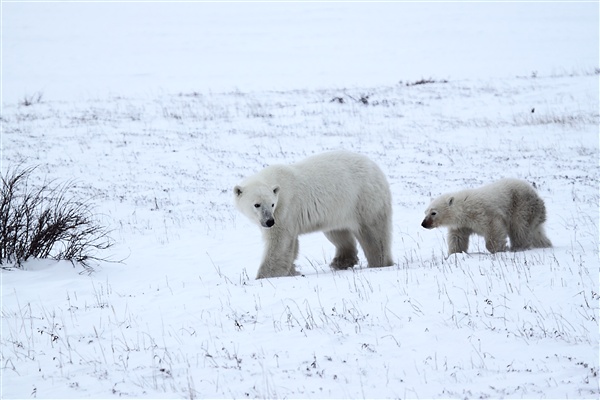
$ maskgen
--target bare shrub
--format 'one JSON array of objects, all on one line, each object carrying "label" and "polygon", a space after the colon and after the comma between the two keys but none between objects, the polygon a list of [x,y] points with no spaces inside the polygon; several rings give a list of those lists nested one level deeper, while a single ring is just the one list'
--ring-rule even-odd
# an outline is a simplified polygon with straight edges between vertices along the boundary
[{"label": "bare shrub", "polygon": [[31,95],[25,95],[21,101],[20,100],[19,105],[27,107],[32,105],[41,103],[43,98],[43,93],[41,92],[36,92]]},{"label": "bare shrub", "polygon": [[414,86],[429,84],[438,83],[448,83],[448,81],[446,80],[435,80],[431,78],[422,78],[422,79],[412,82],[408,82],[405,84],[407,87]]},{"label": "bare shrub", "polygon": [[59,260],[67,260],[79,263],[91,271],[90,260],[102,260],[95,256],[96,251],[108,249],[113,243],[107,230],[95,222],[90,205],[71,196],[70,192],[74,187],[73,181],[63,184],[47,182],[37,185],[31,184],[30,177],[35,168],[9,170],[2,178],[0,205],[0,266],[4,263],[13,263],[18,267],[31,258],[51,258]]}]

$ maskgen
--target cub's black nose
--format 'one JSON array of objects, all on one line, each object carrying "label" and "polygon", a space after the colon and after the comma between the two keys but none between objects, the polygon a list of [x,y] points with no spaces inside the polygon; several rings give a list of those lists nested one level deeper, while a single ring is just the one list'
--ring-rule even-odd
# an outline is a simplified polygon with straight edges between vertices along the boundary
[{"label": "cub's black nose", "polygon": [[266,226],[270,228],[271,227],[275,224],[274,218],[273,220],[272,218],[266,221]]}]

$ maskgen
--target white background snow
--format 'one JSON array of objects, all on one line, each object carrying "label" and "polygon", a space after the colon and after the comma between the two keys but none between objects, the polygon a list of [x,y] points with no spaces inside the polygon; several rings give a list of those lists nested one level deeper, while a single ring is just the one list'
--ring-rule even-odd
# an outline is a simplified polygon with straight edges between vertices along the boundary
[{"label": "white background snow", "polygon": [[[99,262],[90,276],[81,266],[49,260],[30,261],[21,269],[2,269],[1,398],[599,398],[598,179],[598,3],[2,3],[2,173],[19,163],[36,166],[36,181],[76,179],[76,196],[93,199],[99,220],[111,229],[116,245],[102,255],[121,262]],[[273,163],[292,163],[314,153],[344,148],[373,157],[387,175],[393,192],[395,267],[368,270],[363,259],[354,270],[333,272],[327,267],[335,251],[321,233],[300,238],[299,277],[253,280],[263,252],[260,231],[233,208],[232,187],[245,176]],[[548,208],[547,232],[554,248],[490,255],[480,239],[473,240],[470,253],[446,257],[445,230],[426,231],[419,226],[429,199],[447,191],[476,186],[510,175],[534,183]],[[413,85],[420,78],[432,78],[433,84]]]}]

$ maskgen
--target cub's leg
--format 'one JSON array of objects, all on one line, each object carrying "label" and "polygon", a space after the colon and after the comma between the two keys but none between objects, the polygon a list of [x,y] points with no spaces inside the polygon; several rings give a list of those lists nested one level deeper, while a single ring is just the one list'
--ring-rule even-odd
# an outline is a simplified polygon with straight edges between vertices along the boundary
[{"label": "cub's leg", "polygon": [[507,242],[508,230],[501,221],[495,221],[488,224],[488,228],[485,233],[484,236],[487,250],[491,253],[502,252],[507,251]]},{"label": "cub's leg", "polygon": [[448,231],[448,238],[447,236],[448,244],[448,249],[449,255],[457,253],[467,252],[469,244],[469,236],[473,233],[470,229],[466,228],[450,228]]}]

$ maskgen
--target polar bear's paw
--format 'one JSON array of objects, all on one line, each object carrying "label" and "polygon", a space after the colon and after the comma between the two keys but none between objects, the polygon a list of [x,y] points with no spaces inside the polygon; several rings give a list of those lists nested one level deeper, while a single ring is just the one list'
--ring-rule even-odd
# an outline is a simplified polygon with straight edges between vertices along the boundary
[{"label": "polar bear's paw", "polygon": [[340,270],[344,270],[350,268],[351,268],[358,263],[358,257],[354,255],[350,256],[338,256],[333,259],[330,265],[332,269]]}]

